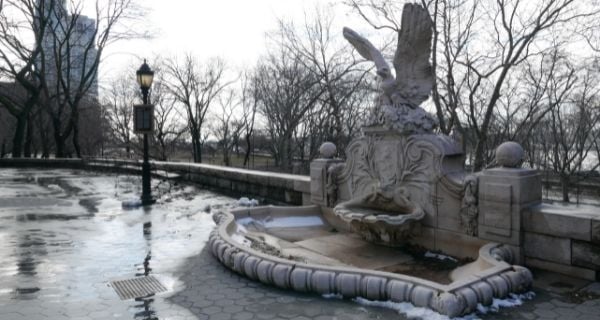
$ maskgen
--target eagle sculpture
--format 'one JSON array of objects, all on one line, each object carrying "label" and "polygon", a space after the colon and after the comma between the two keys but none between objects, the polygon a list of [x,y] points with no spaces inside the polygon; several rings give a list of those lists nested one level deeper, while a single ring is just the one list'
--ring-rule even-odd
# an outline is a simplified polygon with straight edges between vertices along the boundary
[{"label": "eagle sculpture", "polygon": [[[437,124],[436,120],[418,106],[427,100],[433,87],[434,79],[430,60],[433,23],[429,14],[425,8],[416,4],[405,4],[402,15],[401,28],[398,33],[398,43],[393,63],[395,71],[395,78],[380,50],[376,49],[371,42],[346,26],[343,31],[343,35],[362,57],[375,63],[377,74],[381,77],[382,96],[381,101],[384,115],[380,117],[379,122],[383,122],[387,125],[393,127],[407,133],[417,133],[430,132]],[[406,124],[397,124],[404,121]],[[416,112],[410,112],[411,108]]]}]

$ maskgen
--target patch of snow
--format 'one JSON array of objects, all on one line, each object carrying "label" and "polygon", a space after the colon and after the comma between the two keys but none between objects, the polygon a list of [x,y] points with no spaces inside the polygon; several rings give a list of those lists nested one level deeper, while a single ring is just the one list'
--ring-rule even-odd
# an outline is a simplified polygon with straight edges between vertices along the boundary
[{"label": "patch of snow", "polygon": [[46,187],[49,189],[61,192],[64,190],[58,185],[56,184],[50,184]]},{"label": "patch of snow", "polygon": [[319,216],[302,216],[282,217],[278,217],[274,218],[270,216],[259,220],[249,217],[240,218],[236,220],[237,224],[245,226],[250,225],[254,225],[263,228],[275,228],[298,227],[321,226],[325,223]]},{"label": "patch of snow", "polygon": [[122,201],[122,208],[127,209],[137,208],[142,206],[142,201],[139,199],[128,199],[130,200],[126,200]]},{"label": "patch of snow", "polygon": [[434,311],[430,309],[425,308],[417,307],[410,303],[406,302],[402,302],[398,303],[389,301],[374,301],[368,300],[364,298],[359,297],[352,300],[359,304],[371,307],[379,307],[391,309],[396,311],[405,315],[410,319],[413,318],[433,320],[448,320],[449,318]]},{"label": "patch of snow", "polygon": [[492,311],[492,313],[497,312],[501,308],[507,308],[519,306],[523,304],[524,300],[532,300],[535,296],[535,292],[527,292],[522,294],[509,294],[509,297],[502,299],[493,299],[491,306],[484,306],[478,303],[477,309],[479,313],[486,314]]},{"label": "patch of snow", "polygon": [[268,228],[295,227],[320,226],[324,224],[323,220],[317,216],[296,216],[292,217],[278,217],[266,222],[265,226]]},{"label": "patch of snow", "polygon": [[440,260],[449,260],[455,262],[457,262],[457,259],[454,258],[443,254],[434,253],[429,251],[427,251],[424,256],[428,258],[434,258]]},{"label": "patch of snow", "polygon": [[238,200],[238,206],[247,207],[254,207],[259,205],[259,201],[255,199],[250,199],[246,197],[243,197]]},{"label": "patch of snow", "polygon": [[344,298],[343,297],[341,294],[330,293],[328,294],[322,294],[322,297],[326,299],[336,299],[340,300]]},{"label": "patch of snow", "polygon": [[[414,318],[418,319],[439,320],[450,320],[450,318],[444,315],[438,313],[430,309],[417,307],[410,303],[406,302],[402,302],[398,303],[389,301],[373,301],[359,297],[352,300],[357,303],[364,306],[388,308],[396,311],[407,316],[410,319]],[[508,308],[522,305],[524,301],[533,299],[535,296],[535,292],[528,292],[523,294],[510,294],[508,298],[502,299],[494,299],[491,305],[486,307],[481,304],[477,304],[477,313],[484,314],[498,312],[500,308]],[[480,319],[475,312],[461,317],[453,318],[453,320],[478,320]]]},{"label": "patch of snow", "polygon": [[237,233],[233,233],[231,236],[232,240],[233,240],[237,243],[242,245],[246,247],[250,247],[252,243],[251,241],[247,239],[244,235]]}]

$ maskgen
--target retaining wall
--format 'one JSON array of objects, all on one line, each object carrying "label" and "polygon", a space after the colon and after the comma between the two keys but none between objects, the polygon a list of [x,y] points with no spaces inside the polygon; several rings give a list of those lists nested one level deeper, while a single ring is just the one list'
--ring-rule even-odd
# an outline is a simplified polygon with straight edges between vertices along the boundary
[{"label": "retaining wall", "polygon": [[[274,203],[284,203],[294,205],[310,204],[310,177],[306,176],[259,171],[205,164],[151,161],[152,174],[156,177],[182,180],[196,183],[229,194],[258,197]],[[21,158],[19,159],[0,159],[0,167],[27,167],[84,169],[98,171],[124,172],[134,174],[141,174],[141,161],[90,158],[86,159],[35,159]]]}]

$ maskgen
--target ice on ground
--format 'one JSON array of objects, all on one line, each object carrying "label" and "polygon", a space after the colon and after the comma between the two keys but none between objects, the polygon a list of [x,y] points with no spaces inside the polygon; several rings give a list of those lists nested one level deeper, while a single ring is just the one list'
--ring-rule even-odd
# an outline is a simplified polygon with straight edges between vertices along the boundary
[{"label": "ice on ground", "polygon": [[237,219],[236,222],[240,225],[246,226],[251,225],[261,228],[278,228],[301,227],[322,226],[325,222],[318,216],[293,216],[291,217],[268,217],[264,219],[255,219],[251,217],[246,217]]},{"label": "ice on ground", "polygon": [[343,297],[341,294],[330,293],[328,294],[322,294],[322,297],[326,299],[336,299],[340,300],[344,298]]},{"label": "ice on ground", "polygon": [[231,235],[232,240],[233,240],[237,243],[246,247],[250,247],[252,243],[252,242],[242,235],[237,233],[235,233]]},{"label": "ice on ground", "polygon": [[486,314],[490,312],[497,312],[501,308],[514,307],[522,305],[525,300],[532,300],[535,296],[535,292],[527,292],[522,294],[510,294],[508,298],[502,299],[493,299],[491,306],[484,306],[478,303],[477,309],[479,313]]},{"label": "ice on ground", "polygon": [[238,200],[238,206],[247,207],[254,207],[259,205],[259,201],[255,199],[250,199],[246,197],[243,197]]},{"label": "ice on ground", "polygon": [[[450,320],[450,318],[444,315],[438,313],[430,309],[417,307],[408,302],[376,301],[369,300],[359,297],[352,300],[364,306],[377,307],[381,307],[391,309],[405,315],[410,319],[414,318],[418,319],[439,320]],[[477,314],[485,314],[498,312],[500,308],[508,308],[522,305],[524,301],[533,299],[535,295],[534,291],[521,294],[510,294],[506,299],[493,299],[491,306],[483,306],[482,304],[478,304],[476,313],[469,314],[462,317],[452,318],[455,320],[473,320],[480,319]],[[333,294],[323,295],[324,298],[337,298],[341,299],[341,295]]]},{"label": "ice on ground", "polygon": [[352,300],[360,304],[365,306],[376,307],[381,307],[391,309],[396,311],[405,315],[410,319],[415,318],[419,319],[438,320],[446,320],[451,319],[446,316],[440,314],[430,309],[425,308],[417,307],[410,303],[406,302],[400,302],[398,303],[390,301],[374,301],[368,300],[364,298],[359,297]]},{"label": "ice on ground", "polygon": [[46,186],[48,187],[46,188],[57,191],[62,192],[64,191],[59,185],[55,184],[50,184]]},{"label": "ice on ground", "polygon": [[428,251],[427,251],[424,256],[428,258],[432,258],[440,260],[450,260],[454,262],[457,262],[457,259],[454,258],[443,254],[435,253]]}]

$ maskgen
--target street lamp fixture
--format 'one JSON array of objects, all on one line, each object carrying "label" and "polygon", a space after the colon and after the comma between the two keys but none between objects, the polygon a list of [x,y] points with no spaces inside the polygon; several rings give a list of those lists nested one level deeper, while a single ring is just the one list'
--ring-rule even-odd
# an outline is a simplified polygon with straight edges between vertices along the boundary
[{"label": "street lamp fixture", "polygon": [[148,105],[148,93],[153,81],[154,71],[150,69],[149,65],[147,63],[145,59],[144,62],[141,66],[136,72],[136,76],[138,84],[139,84],[143,94],[143,103]]},{"label": "street lamp fixture", "polygon": [[153,117],[153,107],[149,105],[148,96],[153,81],[154,73],[144,59],[144,62],[141,67],[137,70],[136,75],[137,81],[141,88],[143,99],[143,106],[134,106],[134,127],[136,132],[143,133],[143,141],[144,145],[142,171],[142,194],[141,199],[142,205],[149,205],[155,202],[151,194],[151,176],[148,151],[148,133],[152,133],[154,120]]}]

